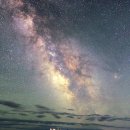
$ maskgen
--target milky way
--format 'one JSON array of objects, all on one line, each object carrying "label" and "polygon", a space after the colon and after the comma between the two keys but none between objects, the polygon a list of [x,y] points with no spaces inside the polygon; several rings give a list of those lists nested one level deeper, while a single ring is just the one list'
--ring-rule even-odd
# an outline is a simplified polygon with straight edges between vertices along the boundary
[{"label": "milky way", "polygon": [[[52,38],[51,34],[52,30],[45,26],[48,21],[49,20],[45,18],[47,17],[43,17],[36,15],[36,13],[35,8],[29,5],[27,6],[28,12],[22,11],[22,9],[25,5],[24,4],[21,0],[17,1],[16,0],[12,0],[8,2],[2,0],[3,8],[7,8],[12,14],[12,25],[15,31],[22,39],[23,44],[27,46],[26,51],[27,59],[35,61],[35,66],[34,68],[38,70],[41,74],[41,78],[46,78],[50,83],[52,87],[52,88],[49,89],[56,89],[56,91],[60,94],[59,98],[62,97],[66,103],[67,104],[69,104],[78,108],[79,103],[80,104],[84,104],[84,102],[89,102],[86,104],[92,104],[97,101],[101,98],[100,89],[99,91],[100,86],[96,86],[94,79],[92,75],[93,71],[92,61],[91,60],[91,56],[89,56],[89,52],[87,52],[79,46],[79,41],[74,38],[68,37],[64,37],[64,35],[61,31],[61,36],[63,37],[56,41]],[[42,21],[42,23],[41,27],[43,31],[43,34],[39,34],[36,26],[40,26],[34,21]],[[85,111],[87,110],[84,106]]]},{"label": "milky way", "polygon": [[35,129],[39,130],[44,129],[50,129],[50,127],[61,127],[65,130],[66,128],[75,129],[91,129],[114,130],[121,129],[126,130],[130,129],[129,121],[130,109],[130,61],[129,63],[130,53],[130,1],[126,0],[121,1],[117,0],[101,1],[103,0],[0,0],[0,129],[12,130],[21,128],[30,130]]}]

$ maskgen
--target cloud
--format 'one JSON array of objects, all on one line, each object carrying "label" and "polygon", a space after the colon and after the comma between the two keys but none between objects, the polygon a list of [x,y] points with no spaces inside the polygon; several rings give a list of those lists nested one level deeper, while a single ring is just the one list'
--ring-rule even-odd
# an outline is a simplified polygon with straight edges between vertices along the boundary
[{"label": "cloud", "polygon": [[35,117],[39,118],[43,118],[47,116],[43,115],[38,115]]},{"label": "cloud", "polygon": [[19,113],[19,115],[23,116],[27,116],[27,113]]},{"label": "cloud", "polygon": [[66,109],[69,111],[74,111],[74,109],[68,108],[70,109]]},{"label": "cloud", "polygon": [[35,105],[38,109],[43,110],[49,110],[47,111],[52,110],[50,108],[40,105]]},{"label": "cloud", "polygon": [[86,115],[86,120],[93,121],[97,121],[101,122],[108,121],[106,122],[117,121],[130,121],[130,118],[126,117],[120,117],[120,118],[115,116],[107,115],[103,115],[93,114],[91,115]]},{"label": "cloud", "polygon": [[[36,128],[34,129],[38,128],[41,129],[39,128],[44,128],[44,126],[55,127],[55,128],[59,126],[64,127],[62,128],[67,127],[69,128],[69,130],[73,130],[72,127],[72,126],[77,130],[88,130],[86,129],[92,130],[90,129],[95,130],[93,129],[98,130],[100,130],[104,128],[119,128],[125,130],[130,129],[130,127],[121,126],[107,125],[98,124],[92,123],[81,123],[69,122],[65,122],[49,121],[44,121],[30,120],[14,119],[12,119],[0,118],[0,127],[3,128],[1,127],[6,127],[11,128],[13,126],[15,128],[21,128],[21,125],[23,129],[26,128],[32,127],[29,129],[31,130],[32,128]],[[77,126],[80,126],[80,128],[77,128]],[[100,129],[97,129],[98,128]]]},{"label": "cloud", "polygon": [[58,114],[54,113],[52,113],[52,116],[57,119],[60,119],[61,118]]},{"label": "cloud", "polygon": [[[95,121],[101,122],[108,121],[106,122],[119,121],[130,121],[130,118],[126,117],[119,117],[108,115],[100,115],[96,114],[86,115],[80,115],[72,113],[66,112],[59,112],[51,108],[44,106],[40,105],[36,105],[34,106],[38,109],[36,110],[29,110],[25,108],[23,110],[23,105],[20,104],[15,102],[9,101],[0,100],[0,105],[6,106],[10,108],[15,108],[11,111],[13,112],[1,110],[0,112],[0,116],[1,114],[2,116],[6,114],[7,115],[11,114],[11,115],[15,114],[19,114],[20,116],[24,116],[33,115],[37,117],[38,118],[42,118],[46,117],[50,115],[54,117],[56,119],[69,118],[73,119],[74,118],[79,120],[82,119],[86,119],[88,121],[92,121],[90,122]],[[66,109],[72,111],[74,110],[72,109]]]},{"label": "cloud", "polygon": [[18,109],[22,109],[24,107],[20,106],[22,105],[11,101],[0,100],[0,105],[3,105],[11,108]]},{"label": "cloud", "polygon": [[[12,119],[4,118],[0,118],[0,128],[21,128],[21,124],[24,124],[24,126],[22,126],[23,129],[31,126],[30,130],[33,127],[38,130],[39,128],[39,130],[45,126],[49,128],[49,126],[60,126],[64,127],[69,126],[67,127],[71,130],[72,129],[71,127],[77,128],[77,126],[80,126],[82,128],[87,128],[83,130],[86,130],[90,128],[90,127],[97,128],[97,127],[100,128],[99,130],[103,129],[104,128],[115,128],[113,129],[119,128],[125,130],[130,129],[129,127],[121,126],[111,125],[111,122],[119,121],[123,123],[124,122],[129,122],[130,120],[130,118],[126,117],[118,117],[110,115],[101,115],[97,114],[85,115],[80,115],[72,113],[66,112],[59,112],[51,108],[44,106],[40,105],[36,105],[34,106],[38,109],[34,110],[32,110],[24,107],[24,109],[23,110],[23,105],[15,102],[10,101],[6,101],[0,100],[0,104],[6,106],[10,108],[15,108],[10,111],[0,110],[0,116],[3,117],[6,115],[6,117],[9,115],[19,115],[18,118],[20,119]],[[36,120],[22,120],[19,118],[23,117],[25,117],[27,116],[34,116],[38,119]],[[47,120],[45,120],[46,119],[51,116],[55,117],[55,121]],[[63,122],[62,118],[63,119],[67,119],[70,118],[72,122]],[[81,120],[84,120],[84,123],[76,123],[75,120],[81,122]],[[103,125],[105,124],[102,122],[107,122],[107,125]],[[46,118],[44,120],[44,121],[41,121],[42,118]],[[94,123],[97,122],[98,122],[98,124]],[[87,123],[88,121],[91,123]],[[68,110],[67,108],[66,110]],[[85,122],[86,119],[86,123]],[[39,119],[41,120],[38,120]]]},{"label": "cloud", "polygon": [[69,116],[69,115],[66,117],[70,118],[74,118],[74,116]]},{"label": "cloud", "polygon": [[0,115],[5,115],[9,113],[8,111],[4,110],[0,110]]}]

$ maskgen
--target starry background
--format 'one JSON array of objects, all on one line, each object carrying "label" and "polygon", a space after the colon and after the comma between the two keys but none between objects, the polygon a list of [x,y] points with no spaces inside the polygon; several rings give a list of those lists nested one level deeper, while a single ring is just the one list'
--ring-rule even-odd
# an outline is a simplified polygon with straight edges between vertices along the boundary
[{"label": "starry background", "polygon": [[[70,129],[76,128],[79,129],[95,129],[104,130],[108,129],[112,130],[117,129],[130,129],[129,121],[130,111],[130,57],[130,0],[108,0],[110,1],[102,0],[53,0],[23,0],[24,5],[20,10],[28,14],[33,7],[35,10],[35,14],[37,17],[34,21],[38,35],[43,36],[47,31],[43,28],[48,28],[53,42],[57,42],[60,39],[74,38],[78,45],[83,49],[82,51],[89,53],[92,60],[91,67],[93,71],[92,75],[97,86],[100,86],[100,97],[99,101],[95,101],[93,105],[89,104],[81,106],[89,109],[86,112],[81,110],[79,115],[76,105],[71,105],[58,97],[58,93],[62,96],[61,92],[56,92],[52,85],[47,82],[45,78],[41,78],[41,73],[37,68],[37,56],[31,51],[26,52],[27,48],[31,48],[33,44],[29,45],[23,44],[26,40],[20,35],[17,32],[14,28],[12,17],[14,12],[9,9],[4,0],[0,0],[0,121],[0,129],[19,128],[16,124],[24,123],[28,122],[27,129],[32,130],[32,126],[38,129],[48,129],[52,126],[64,127],[63,129],[71,127]],[[83,100],[83,104],[87,104],[81,91],[79,98]],[[6,121],[10,122],[9,126],[5,127]],[[45,21],[41,19],[41,18],[47,19]],[[38,121],[40,125],[36,125]]]}]

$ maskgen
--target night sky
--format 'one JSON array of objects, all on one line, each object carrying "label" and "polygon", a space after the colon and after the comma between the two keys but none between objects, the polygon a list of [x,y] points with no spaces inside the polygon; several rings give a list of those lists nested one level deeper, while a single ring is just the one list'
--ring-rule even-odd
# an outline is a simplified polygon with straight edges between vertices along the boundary
[{"label": "night sky", "polygon": [[[118,129],[125,130],[130,130],[130,64],[130,0],[0,0],[0,130],[11,130],[24,129],[31,130],[47,130],[53,127],[60,127],[64,130],[68,129],[87,130],[114,130]],[[23,126],[20,124],[26,124]]]}]

